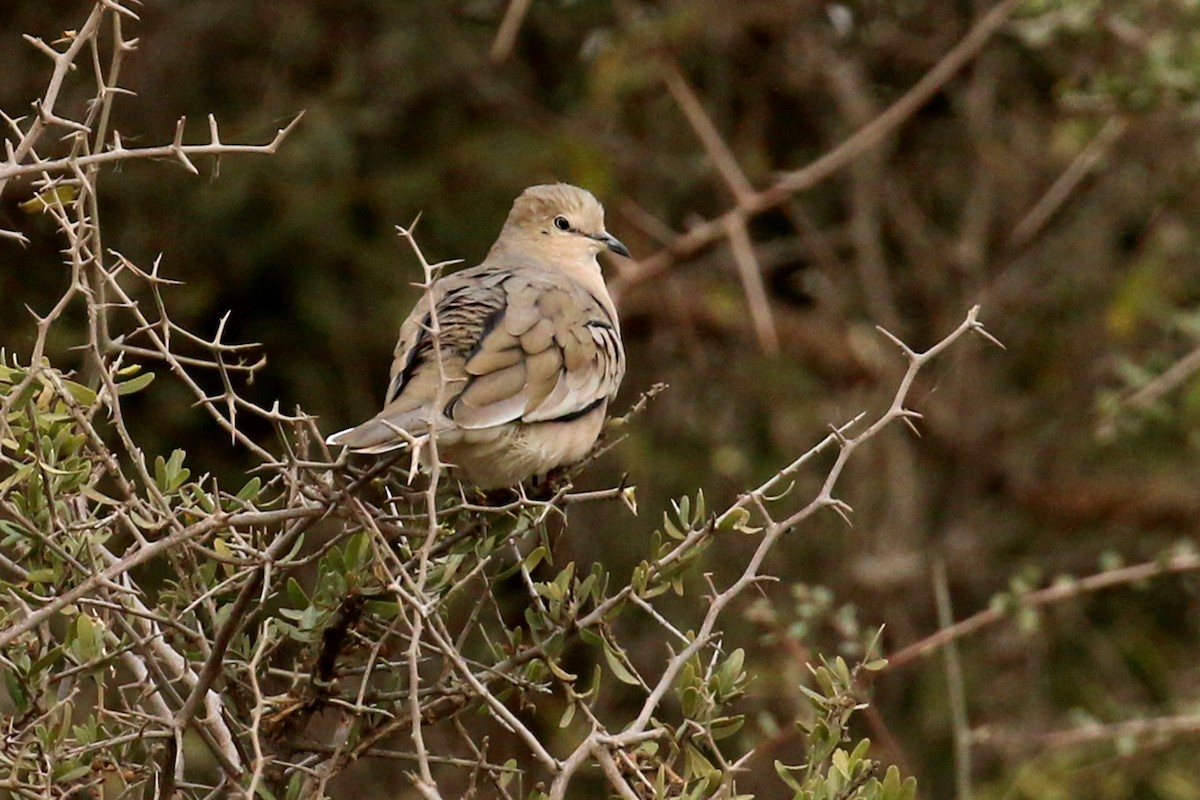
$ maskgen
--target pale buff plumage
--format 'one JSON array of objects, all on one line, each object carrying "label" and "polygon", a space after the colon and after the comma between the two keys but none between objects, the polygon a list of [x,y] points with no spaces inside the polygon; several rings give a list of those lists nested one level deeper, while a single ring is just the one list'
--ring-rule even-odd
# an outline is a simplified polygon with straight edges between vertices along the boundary
[{"label": "pale buff plumage", "polygon": [[[440,461],[453,465],[457,477],[483,489],[505,487],[582,459],[594,444],[626,368],[617,315],[595,256],[604,248],[628,257],[627,248],[604,230],[603,208],[588,191],[565,184],[531,186],[516,199],[496,242],[481,265],[439,279],[401,326],[383,410],[371,420],[328,437],[327,443],[366,453],[381,453],[428,435],[433,422]],[[431,333],[430,302],[436,311],[441,355],[440,374]]]}]

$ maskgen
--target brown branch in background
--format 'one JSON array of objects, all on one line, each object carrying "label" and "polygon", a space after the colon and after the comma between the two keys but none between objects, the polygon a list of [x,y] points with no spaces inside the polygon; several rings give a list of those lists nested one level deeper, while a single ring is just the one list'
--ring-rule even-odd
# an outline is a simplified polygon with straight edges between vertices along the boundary
[{"label": "brown branch in background", "polygon": [[[1085,594],[1145,580],[1162,575],[1182,573],[1200,570],[1200,554],[1182,553],[1163,560],[1105,571],[1084,578],[1064,580],[1049,587],[1018,596],[1013,601],[1019,607],[1034,609],[1081,596]],[[1010,608],[992,607],[945,627],[923,639],[900,649],[887,657],[889,671],[928,656],[953,641],[1010,618],[1012,614]]]},{"label": "brown branch in background", "polygon": [[972,287],[978,286],[982,281],[997,209],[997,152],[1001,138],[996,132],[997,78],[1000,53],[991,51],[982,53],[971,73],[965,92],[964,115],[973,163],[970,168],[971,179],[957,219],[957,235],[949,253],[957,269],[971,278]]},{"label": "brown branch in background", "polygon": [[510,0],[495,37],[489,55],[492,62],[498,64],[506,60],[511,53],[523,22],[532,4],[532,0]]},{"label": "brown branch in background", "polygon": [[1163,738],[1187,734],[1200,734],[1200,715],[1180,715],[1131,720],[1105,724],[1097,723],[1087,724],[1071,729],[1055,731],[1022,731],[988,727],[977,728],[972,735],[972,744],[979,746],[1013,748],[1058,749],[1128,738]]},{"label": "brown branch in background", "polygon": [[1014,227],[1008,239],[1008,246],[1013,249],[1021,249],[1031,242],[1044,228],[1047,223],[1063,206],[1069,198],[1107,155],[1127,130],[1128,124],[1122,116],[1114,115],[1108,119],[1098,132],[1078,154],[1059,177],[1050,186],[1043,195]]},{"label": "brown branch in background", "polygon": [[777,355],[779,351],[779,339],[762,276],[762,271],[755,256],[753,246],[743,218],[727,218],[728,231],[727,236],[749,306],[754,327],[760,348],[769,355]]},{"label": "brown branch in background", "polygon": [[829,275],[836,275],[842,267],[842,262],[831,240],[806,210],[799,200],[793,197],[783,204],[783,210],[797,232],[805,253],[809,254],[819,267]]},{"label": "brown branch in background", "polygon": [[[708,156],[726,183],[739,207],[753,199],[754,189],[730,149],[684,76],[673,62],[663,61],[660,66],[664,82],[702,144]],[[747,300],[760,348],[770,356],[779,353],[779,339],[759,263],[743,216],[729,216],[725,218],[726,232]]]},{"label": "brown branch in background", "polygon": [[1196,348],[1173,363],[1165,370],[1122,401],[1125,406],[1136,409],[1146,409],[1152,406],[1162,397],[1188,380],[1200,370],[1200,348]]},{"label": "brown branch in background", "polygon": [[[853,264],[857,272],[867,313],[878,323],[901,336],[905,331],[895,298],[883,245],[882,204],[883,186],[890,183],[885,172],[886,154],[879,148],[872,148],[850,164],[850,215],[849,226],[855,249]],[[856,66],[837,57],[836,51],[829,50],[823,59],[827,65],[825,73],[829,80],[834,98],[848,121],[860,130],[879,114]],[[899,528],[903,531],[907,527],[900,523]]]},{"label": "brown branch in background", "polygon": [[[954,766],[957,796],[961,800],[971,800],[971,761],[970,738],[971,734],[967,709],[964,677],[956,641],[951,639],[942,650],[946,673],[947,691],[954,734]],[[939,559],[933,566],[933,583],[939,623],[944,628],[953,624],[953,613],[946,570],[944,561]]]},{"label": "brown branch in background", "polygon": [[728,146],[703,106],[699,98],[675,63],[665,60],[660,63],[660,69],[664,83],[696,134],[710,159],[731,191],[739,206],[750,203],[756,192]]},{"label": "brown branch in background", "polygon": [[[658,244],[664,246],[668,245],[675,237],[675,233],[668,224],[631,198],[624,197],[620,199],[619,207],[623,217],[637,226],[640,231]],[[617,270],[621,271],[630,267],[624,262],[619,262],[614,260]]]},{"label": "brown branch in background", "polygon": [[753,195],[720,217],[700,223],[678,236],[671,245],[639,263],[637,269],[618,276],[610,283],[610,291],[616,297],[662,274],[678,261],[689,257],[727,235],[729,220],[738,216],[749,217],[783,204],[795,193],[813,187],[851,163],[863,153],[877,146],[886,136],[909,118],[952,79],[1004,25],[1021,4],[1022,0],[1002,0],[977,22],[959,42],[905,94],[874,119],[833,149],[802,168],[782,175],[773,185]]}]

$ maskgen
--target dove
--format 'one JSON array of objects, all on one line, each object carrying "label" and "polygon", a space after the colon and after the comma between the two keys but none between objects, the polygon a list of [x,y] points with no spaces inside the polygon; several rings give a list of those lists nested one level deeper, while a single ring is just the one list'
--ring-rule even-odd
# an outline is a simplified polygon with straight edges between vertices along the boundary
[{"label": "dove", "polygon": [[596,258],[603,249],[629,258],[628,248],[605,230],[603,207],[590,192],[566,183],[528,187],[516,200],[494,244],[481,264],[437,279],[402,324],[382,410],[369,421],[327,437],[327,444],[370,455],[436,440],[438,458],[461,481],[485,490],[508,487],[582,460],[595,443],[624,374],[626,361],[617,314]]}]

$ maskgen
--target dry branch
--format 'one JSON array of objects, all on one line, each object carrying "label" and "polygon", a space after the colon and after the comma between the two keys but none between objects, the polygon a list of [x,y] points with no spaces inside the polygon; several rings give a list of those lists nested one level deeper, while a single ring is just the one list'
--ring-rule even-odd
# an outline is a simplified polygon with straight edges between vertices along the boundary
[{"label": "dry branch", "polygon": [[860,156],[878,145],[948,83],[956,73],[974,58],[993,35],[999,31],[1021,4],[1021,0],[1003,0],[988,11],[942,59],[902,97],[836,147],[802,168],[783,174],[769,187],[739,200],[735,207],[720,217],[697,224],[675,238],[669,246],[639,263],[637,269],[624,272],[615,279],[610,287],[615,297],[659,276],[679,261],[688,258],[726,236],[730,220],[749,218],[787,202],[797,193],[813,187],[852,163]]}]

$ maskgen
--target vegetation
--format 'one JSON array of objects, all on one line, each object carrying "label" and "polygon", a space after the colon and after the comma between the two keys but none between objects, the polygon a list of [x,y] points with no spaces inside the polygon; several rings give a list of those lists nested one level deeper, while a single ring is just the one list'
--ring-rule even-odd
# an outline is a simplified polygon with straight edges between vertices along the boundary
[{"label": "vegetation", "polygon": [[[1183,0],[1005,0],[955,5],[931,2],[427,2],[118,4],[24,3],[0,22],[6,148],[0,178],[0,789],[6,796],[348,796],[500,797],[1095,798],[1198,797],[1195,682],[1200,380],[1195,143],[1198,9]],[[636,262],[611,265],[631,365],[603,448],[560,489],[482,498],[436,475],[411,478],[407,459],[335,459],[321,439],[375,410],[398,322],[445,259],[478,260],[518,190],[554,178],[593,188]]]}]

